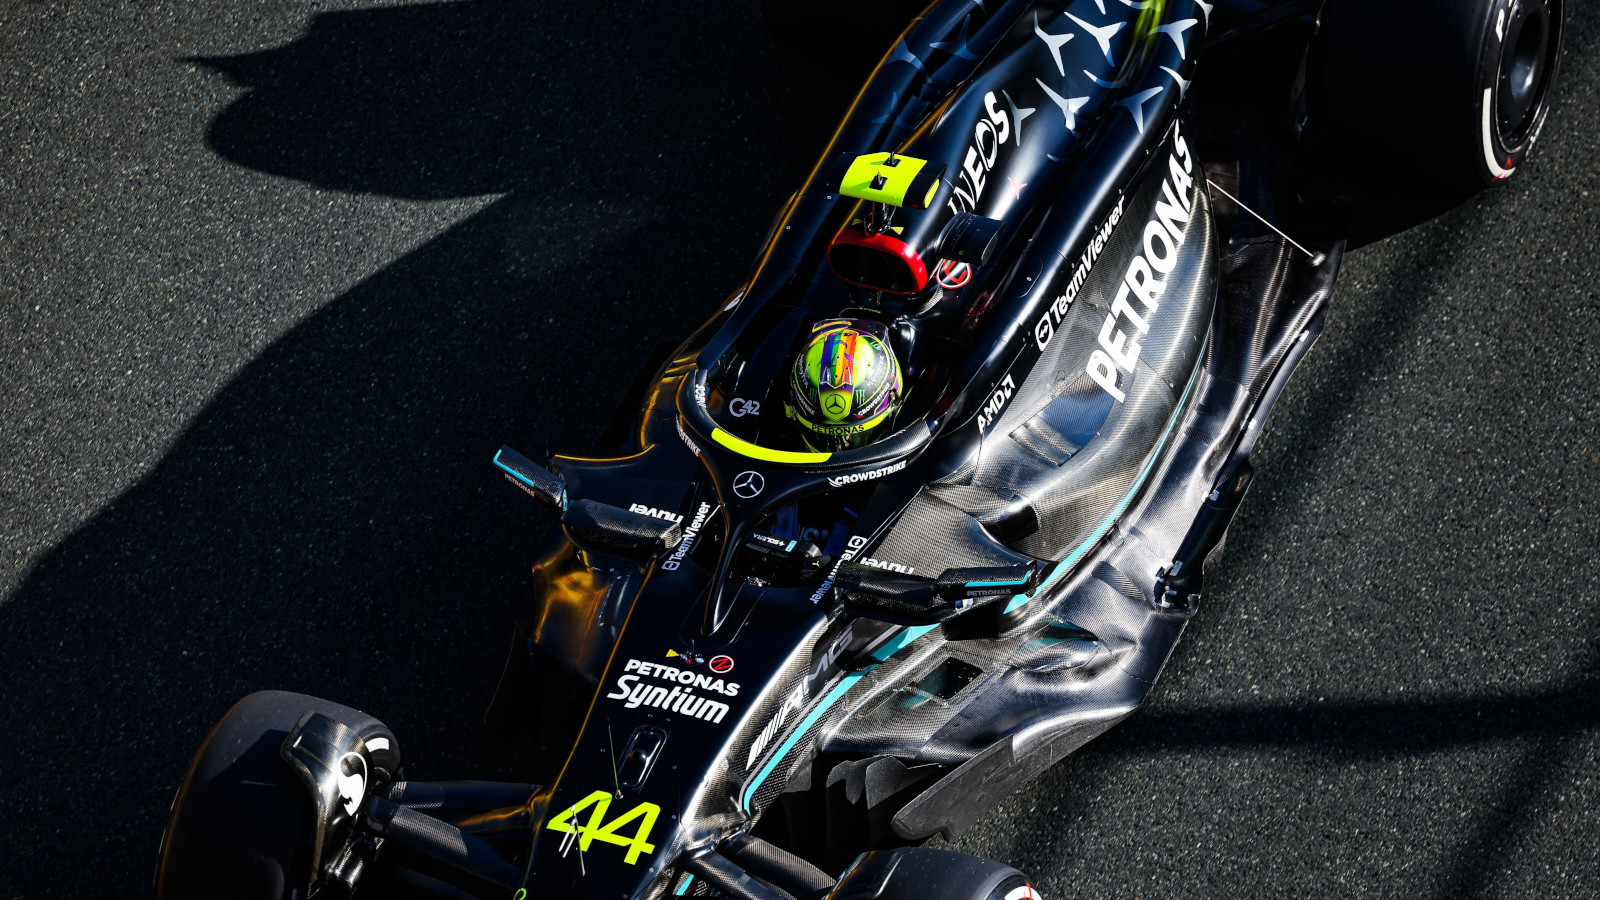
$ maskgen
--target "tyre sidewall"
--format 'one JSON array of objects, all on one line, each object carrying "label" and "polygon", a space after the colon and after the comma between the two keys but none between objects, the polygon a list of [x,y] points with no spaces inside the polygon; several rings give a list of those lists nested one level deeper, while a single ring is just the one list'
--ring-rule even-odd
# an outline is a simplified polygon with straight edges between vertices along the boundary
[{"label": "tyre sidewall", "polygon": [[[1564,0],[1491,0],[1482,24],[1482,47],[1474,81],[1473,113],[1474,143],[1479,151],[1474,158],[1477,174],[1485,185],[1507,180],[1524,161],[1538,139],[1547,118],[1550,106],[1548,92],[1557,77],[1564,34]],[[1544,3],[1551,9],[1550,63],[1545,79],[1546,95],[1541,100],[1525,133],[1517,143],[1508,143],[1499,126],[1500,93],[1497,88],[1503,58],[1508,49],[1505,41],[1512,36],[1509,24],[1519,10],[1532,3]]]},{"label": "tyre sidewall", "polygon": [[283,692],[261,692],[245,697],[224,715],[202,743],[176,793],[161,842],[155,889],[158,900],[191,900],[214,897],[235,900],[283,900],[303,895],[309,862],[314,810],[309,790],[280,755],[282,743],[306,711],[319,712],[353,728],[365,738],[388,738],[390,765],[398,765],[399,745],[385,725],[364,713],[317,698]]},{"label": "tyre sidewall", "polygon": [[207,896],[236,896],[244,900],[277,900],[294,896],[294,883],[307,864],[313,812],[311,797],[292,770],[279,758],[279,750],[295,720],[279,721],[261,715],[253,695],[242,700],[219,721],[200,748],[174,798],[162,842],[156,888],[159,900],[185,900]]}]

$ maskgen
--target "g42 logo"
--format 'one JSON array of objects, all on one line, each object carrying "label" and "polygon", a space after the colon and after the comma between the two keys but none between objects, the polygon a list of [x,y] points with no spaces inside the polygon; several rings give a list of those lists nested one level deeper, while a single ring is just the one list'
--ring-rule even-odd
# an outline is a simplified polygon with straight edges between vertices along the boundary
[{"label": "g42 logo", "polygon": [[736,397],[728,402],[728,408],[731,414],[736,417],[742,417],[748,415],[759,415],[760,403],[756,401],[747,400]]},{"label": "g42 logo", "polygon": [[[628,848],[625,858],[627,864],[636,864],[641,854],[652,854],[656,846],[647,841],[660,812],[660,807],[652,803],[642,803],[608,823],[604,821],[614,796],[610,792],[600,790],[592,793],[551,820],[547,827],[553,831],[578,834],[580,851],[587,851],[595,840]],[[635,828],[632,837],[625,837],[617,832],[636,821],[640,823]],[[592,808],[585,825],[574,825],[577,814]]]}]

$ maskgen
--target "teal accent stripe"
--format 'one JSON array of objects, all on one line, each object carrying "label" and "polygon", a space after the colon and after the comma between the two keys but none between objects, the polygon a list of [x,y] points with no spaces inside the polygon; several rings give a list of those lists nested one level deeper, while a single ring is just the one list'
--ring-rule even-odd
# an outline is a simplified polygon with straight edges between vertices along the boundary
[{"label": "teal accent stripe", "polygon": [[886,660],[900,649],[938,626],[917,626],[904,628],[892,638],[877,649],[870,656],[880,661]]},{"label": "teal accent stripe", "polygon": [[674,892],[674,896],[682,896],[685,894],[695,878],[694,874],[690,874],[678,887]]},{"label": "teal accent stripe", "polygon": [[[742,805],[746,812],[750,812],[753,794],[812,725],[819,719],[852,687],[866,674],[874,668],[875,664],[859,671],[846,674],[841,680],[794,729],[762,768],[746,790],[742,799]],[[871,657],[880,661],[886,660],[900,649],[938,626],[916,626],[904,628],[888,641],[871,653]]]},{"label": "teal accent stripe", "polygon": [[[1055,566],[1035,591],[1036,595],[1043,592],[1080,561],[1083,556],[1102,539],[1142,487],[1160,456],[1162,451],[1186,404],[1202,368],[1206,350],[1203,346],[1195,369],[1182,397],[1169,422],[1157,446],[1130,490],[1095,531],[1063,560]],[[1008,614],[1027,603],[1029,599],[1028,594],[1017,594],[1012,597],[1003,611]]]},{"label": "teal accent stripe", "polygon": [[1028,580],[1026,577],[1022,579],[970,582],[966,583],[968,587],[996,587],[1013,585],[1026,584]]},{"label": "teal accent stripe", "polygon": [[860,671],[847,674],[795,728],[779,748],[770,758],[746,790],[742,800],[742,804],[746,812],[750,812],[753,794],[808,729],[851,687],[873,667],[869,667]]},{"label": "teal accent stripe", "polygon": [[501,451],[497,451],[493,459],[493,463],[499,468],[519,481],[538,491],[538,488],[531,480],[504,464],[500,460]]}]

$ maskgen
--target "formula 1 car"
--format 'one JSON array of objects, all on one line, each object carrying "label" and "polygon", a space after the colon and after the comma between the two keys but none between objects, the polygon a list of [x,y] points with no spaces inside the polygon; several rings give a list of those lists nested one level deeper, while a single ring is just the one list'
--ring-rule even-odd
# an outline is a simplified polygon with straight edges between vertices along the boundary
[{"label": "formula 1 car", "polygon": [[[178,791],[162,844],[156,891],[161,898],[409,896],[654,900],[665,895],[770,900],[1026,900],[1037,896],[1024,876],[1006,865],[920,845],[957,834],[1008,794],[1128,716],[1143,703],[1201,598],[1203,573],[1252,479],[1251,450],[1284,383],[1320,334],[1343,250],[1513,175],[1541,131],[1560,54],[1564,0],[941,0],[894,23],[899,31],[804,184],[780,211],[747,278],[696,333],[652,359],[623,405],[605,453],[537,462],[504,447],[492,459],[507,480],[560,515],[533,568],[536,590],[486,721],[493,733],[554,747],[553,763],[520,783],[406,780],[397,736],[374,717],[321,699],[268,691],[242,699],[208,735]],[[817,321],[871,322],[905,370],[905,399],[889,434],[851,450],[810,449],[786,413],[786,371]],[[785,46],[811,50],[895,4],[859,11],[839,2],[766,2],[765,14]]]}]

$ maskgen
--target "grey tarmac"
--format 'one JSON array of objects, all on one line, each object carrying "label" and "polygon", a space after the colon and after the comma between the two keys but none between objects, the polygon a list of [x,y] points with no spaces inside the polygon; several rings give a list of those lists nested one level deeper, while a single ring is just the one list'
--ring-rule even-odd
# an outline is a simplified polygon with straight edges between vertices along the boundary
[{"label": "grey tarmac", "polygon": [[[488,462],[496,447],[584,449],[654,343],[689,331],[735,285],[772,213],[807,172],[855,88],[853,75],[826,77],[772,47],[751,4],[639,3],[59,2],[0,3],[0,801],[0,897],[147,896],[166,804],[209,725],[245,692],[271,687],[324,695],[382,716],[404,739],[412,777],[517,778],[525,749],[489,743],[479,725],[545,514],[503,485]],[[1047,898],[1528,897],[1591,896],[1600,880],[1600,588],[1593,559],[1600,540],[1600,116],[1600,6],[1577,2],[1560,96],[1540,146],[1514,181],[1425,226],[1350,254],[1325,337],[1290,386],[1257,452],[1259,475],[1202,608],[1145,711],[1005,801],[954,845],[1022,867]],[[736,191],[718,188],[728,153],[753,161]]]}]

